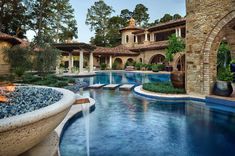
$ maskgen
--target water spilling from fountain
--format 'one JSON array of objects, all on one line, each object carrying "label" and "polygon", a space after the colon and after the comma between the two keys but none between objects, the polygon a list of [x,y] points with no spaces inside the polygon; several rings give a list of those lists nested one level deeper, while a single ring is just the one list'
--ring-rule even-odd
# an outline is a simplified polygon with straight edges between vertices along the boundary
[{"label": "water spilling from fountain", "polygon": [[[89,102],[88,104],[84,104],[80,105],[82,106],[83,117],[85,121],[85,127],[86,143],[86,148],[87,156],[90,156],[90,150],[89,135],[90,128],[89,128],[90,121],[89,117],[90,109]],[[79,90],[81,96],[83,96],[83,88],[80,88],[80,92]]]}]

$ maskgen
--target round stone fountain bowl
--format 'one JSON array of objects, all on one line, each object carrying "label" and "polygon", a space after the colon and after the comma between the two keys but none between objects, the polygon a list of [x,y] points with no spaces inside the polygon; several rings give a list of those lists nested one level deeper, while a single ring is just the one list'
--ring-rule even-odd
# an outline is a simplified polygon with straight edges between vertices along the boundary
[{"label": "round stone fountain bowl", "polygon": [[[61,99],[55,103],[37,110],[23,114],[14,116],[8,118],[0,119],[0,156],[13,156],[18,155],[28,150],[39,143],[49,135],[60,123],[64,118],[68,112],[70,108],[75,101],[76,97],[74,93],[68,90],[58,88],[51,88],[53,89],[63,94]],[[50,88],[52,87],[43,87],[46,88]]]}]

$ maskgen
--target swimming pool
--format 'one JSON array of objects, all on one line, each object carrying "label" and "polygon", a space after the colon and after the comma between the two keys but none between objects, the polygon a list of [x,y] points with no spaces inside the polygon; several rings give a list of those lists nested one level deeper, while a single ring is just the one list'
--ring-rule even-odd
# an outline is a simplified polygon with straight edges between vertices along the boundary
[{"label": "swimming pool", "polygon": [[[179,102],[172,102],[153,100],[140,97],[130,92],[116,90],[114,91],[99,89],[101,90],[89,90],[85,91],[85,96],[90,96],[96,100],[96,110],[90,114],[90,156],[122,156],[131,155],[135,156],[176,155],[184,156],[189,155],[234,155],[235,151],[235,111],[231,108],[224,108],[200,102],[185,101]],[[62,156],[86,155],[84,119],[80,118],[71,123],[62,137],[60,147]]]},{"label": "swimming pool", "polygon": [[150,82],[163,82],[170,81],[170,75],[168,74],[149,74],[133,72],[98,72],[95,77],[85,78],[81,78],[78,80],[86,82],[89,84],[96,84],[94,83],[103,84],[128,84],[126,83],[132,84],[141,85],[139,84]]}]

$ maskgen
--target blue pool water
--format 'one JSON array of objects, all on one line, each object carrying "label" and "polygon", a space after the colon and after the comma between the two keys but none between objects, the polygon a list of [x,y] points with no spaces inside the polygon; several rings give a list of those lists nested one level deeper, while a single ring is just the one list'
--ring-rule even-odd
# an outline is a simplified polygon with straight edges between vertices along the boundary
[{"label": "blue pool water", "polygon": [[132,84],[141,85],[139,84],[150,82],[163,82],[170,81],[170,75],[168,74],[146,74],[142,73],[124,72],[98,72],[95,77],[89,78],[85,78],[79,79],[86,82],[89,84],[99,83],[100,84],[128,84],[126,83]]},{"label": "blue pool water", "polygon": [[[220,110],[220,107],[198,102],[187,101],[177,102],[158,101],[140,97],[130,92],[122,91],[112,91],[99,89],[101,90],[89,90],[85,91],[85,96],[90,96],[96,100],[96,110],[90,114],[90,156],[156,156],[160,155],[193,156],[205,156],[235,155],[235,115],[233,109],[228,109],[230,112]],[[78,118],[67,128],[61,140],[60,148],[62,156],[86,156],[85,125],[83,118]]]}]

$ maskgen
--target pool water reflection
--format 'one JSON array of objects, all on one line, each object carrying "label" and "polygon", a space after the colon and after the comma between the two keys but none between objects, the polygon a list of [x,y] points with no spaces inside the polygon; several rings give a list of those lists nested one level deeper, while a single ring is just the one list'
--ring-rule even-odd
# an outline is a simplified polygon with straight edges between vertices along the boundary
[{"label": "pool water reflection", "polygon": [[168,74],[146,74],[142,73],[126,72],[98,72],[95,77],[87,78],[78,79],[85,82],[86,82],[91,85],[92,84],[98,83],[99,84],[125,84],[129,83],[130,84],[134,84],[138,85],[149,82],[163,82],[170,81],[170,75]]}]

